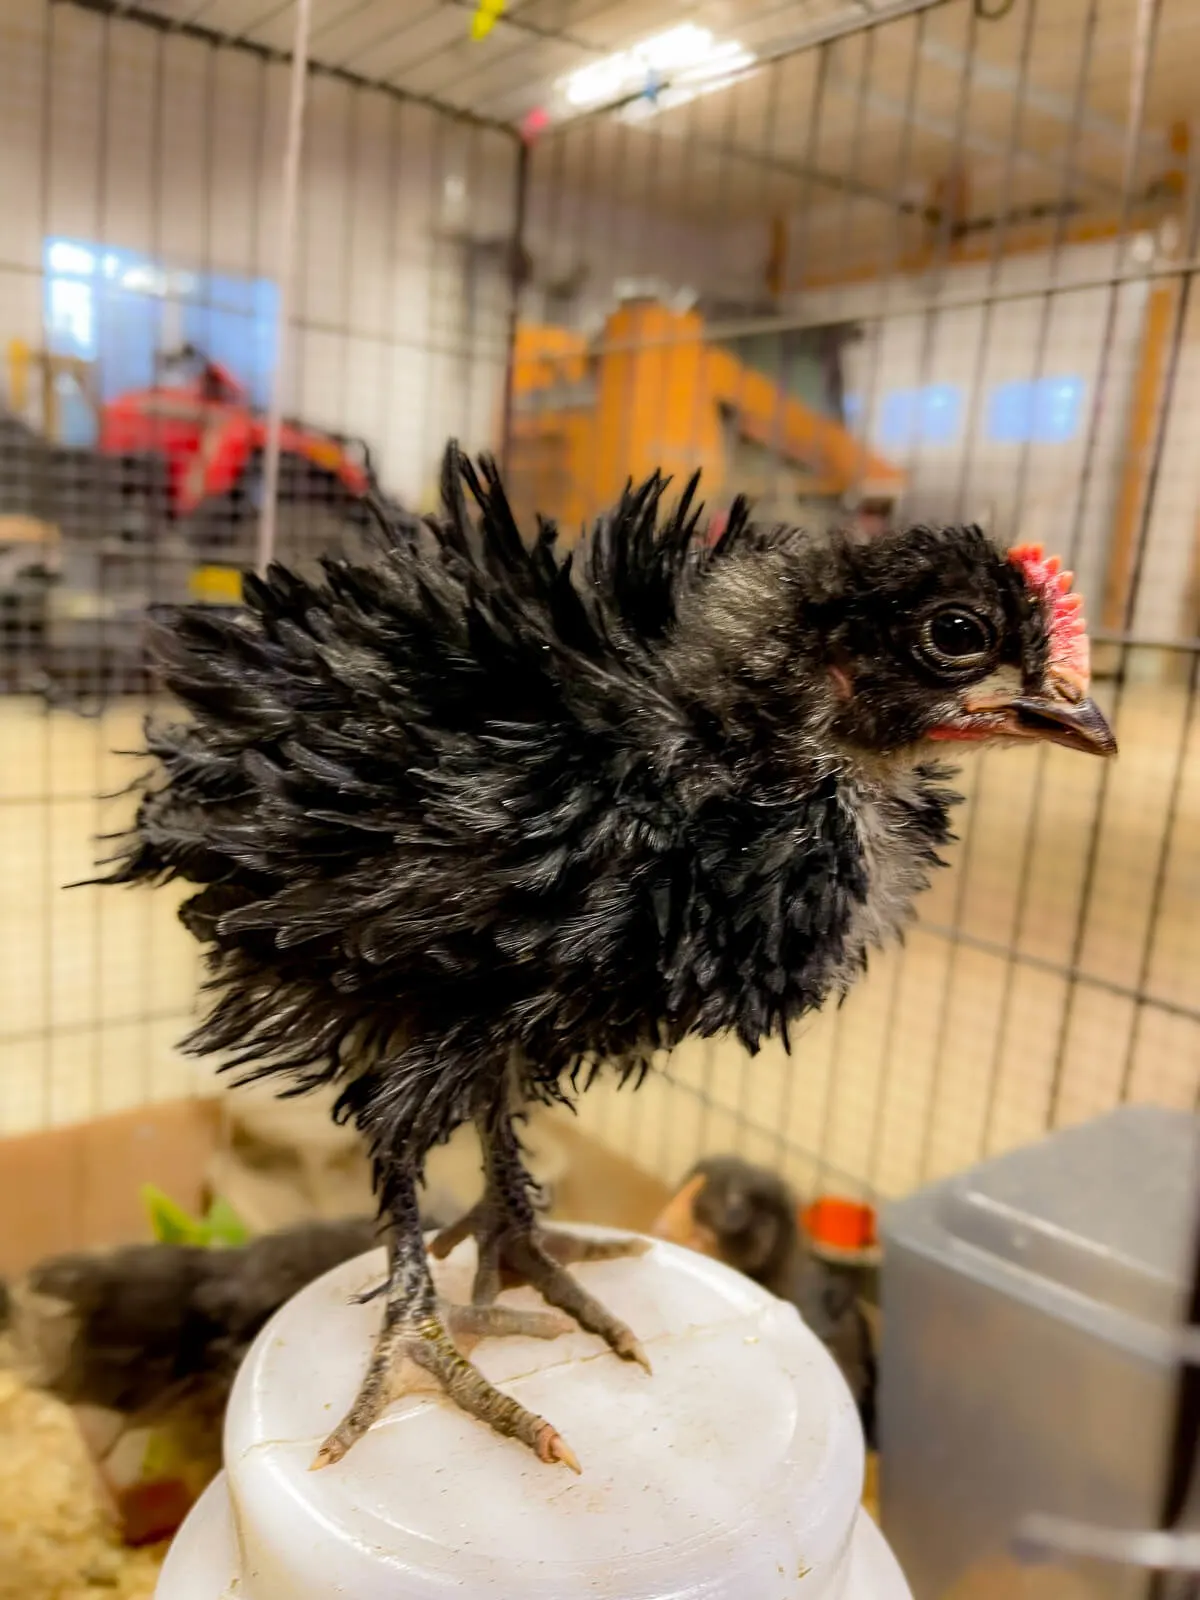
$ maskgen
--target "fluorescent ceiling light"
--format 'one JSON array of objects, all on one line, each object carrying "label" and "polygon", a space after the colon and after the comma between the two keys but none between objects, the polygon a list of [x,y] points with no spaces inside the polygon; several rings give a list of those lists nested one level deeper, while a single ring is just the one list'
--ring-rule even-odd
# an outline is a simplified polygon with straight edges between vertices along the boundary
[{"label": "fluorescent ceiling light", "polygon": [[[753,53],[734,40],[717,40],[709,29],[686,22],[623,50],[602,58],[574,72],[559,83],[560,93],[569,106],[581,110],[592,109],[646,90],[645,100],[636,103],[642,116],[721,87],[756,61]],[[663,89],[656,90],[656,82],[663,81]]]}]

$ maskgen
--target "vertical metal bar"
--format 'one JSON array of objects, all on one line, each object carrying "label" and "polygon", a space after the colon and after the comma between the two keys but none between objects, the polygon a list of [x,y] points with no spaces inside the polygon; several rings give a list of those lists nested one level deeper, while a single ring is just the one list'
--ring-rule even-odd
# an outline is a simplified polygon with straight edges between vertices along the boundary
[{"label": "vertical metal bar", "polygon": [[[349,433],[352,398],[351,369],[353,307],[353,265],[359,254],[359,175],[362,150],[362,112],[368,91],[358,84],[348,88],[341,152],[342,182],[346,196],[346,213],[343,220],[341,259],[339,265],[340,286],[339,371],[340,406],[339,419],[342,430]],[[345,523],[344,493],[335,479],[328,486],[330,507],[304,505],[304,511],[311,527],[315,521],[314,555],[325,553],[336,555],[350,553],[351,543]]]},{"label": "vertical metal bar", "polygon": [[[867,1146],[866,1183],[872,1196],[880,1195],[884,1128],[894,1066],[900,998],[907,966],[907,945],[902,945],[892,953],[892,978],[884,1013],[883,1049]],[[877,404],[886,326],[894,287],[900,275],[903,254],[904,214],[897,208],[892,217],[890,249],[874,324],[874,342],[867,384],[864,390],[858,431],[864,447],[870,443],[869,427]],[[907,76],[895,188],[898,193],[906,193],[910,180],[915,113],[928,12],[922,11],[915,17],[913,42]]]},{"label": "vertical metal bar", "polygon": [[[719,161],[714,209],[715,215],[728,215],[730,208],[730,187],[732,183],[736,156],[734,133],[737,111],[737,86],[726,91],[722,136],[719,147]],[[701,1152],[707,1149],[715,1101],[714,1082],[716,1074],[716,1054],[720,1044],[714,1039],[707,1043],[704,1066],[702,1109],[699,1133],[699,1144]],[[698,431],[700,408],[706,398],[702,385],[698,385],[693,404],[691,425],[694,439]],[[699,101],[695,101],[697,121],[701,114]]]},{"label": "vertical metal bar", "polygon": [[[1122,617],[1122,631],[1130,631],[1139,593],[1146,545],[1162,464],[1170,396],[1174,393],[1194,277],[1190,273],[1181,275],[1162,390],[1164,401],[1160,408],[1138,527],[1137,545]],[[1106,766],[1101,775],[1072,940],[1070,966],[1080,965],[1092,908],[1103,823],[1111,778]],[[1060,1110],[1065,1078],[1066,1060],[1079,985],[1073,984],[1068,991],[1058,1029],[1047,1112],[1047,1124],[1054,1127]],[[1145,73],[1151,70],[1161,2],[1156,0],[1150,22],[1149,44],[1142,63]],[[1118,723],[1124,698],[1126,650],[1122,649],[1122,669],[1114,699],[1113,720]],[[1132,1051],[1138,1014],[1136,1010],[1129,1043],[1130,1053],[1123,1066],[1122,1081],[1126,1089],[1132,1072]],[[1184,722],[1190,719],[1195,687],[1194,673]],[[1153,923],[1147,925],[1145,944],[1153,938]],[[1149,966],[1144,946],[1138,967]],[[1187,243],[1187,255],[1195,249],[1195,235]],[[1185,746],[1181,744],[1178,760],[1182,760]],[[1144,104],[1144,89],[1137,98]],[[1151,915],[1158,901],[1152,898]],[[1160,855],[1160,869],[1166,859]]]},{"label": "vertical metal bar", "polygon": [[[781,61],[774,61],[768,65],[763,134],[764,161],[760,170],[759,199],[763,217],[770,217],[770,193],[772,179],[770,161],[778,142],[779,120],[782,109],[781,83],[783,68]],[[735,1109],[738,1148],[744,1148],[749,1120],[747,1112],[749,1078],[755,1063],[743,1052],[739,1070],[739,1077]],[[777,334],[774,363],[777,390],[781,390],[784,382],[783,359],[784,339]],[[775,452],[777,480],[781,475],[782,447],[777,440]],[[764,453],[769,457],[770,446]]]},{"label": "vertical metal bar", "polygon": [[[1089,0],[1073,91],[1072,119],[1062,161],[1062,199],[1070,201],[1076,182],[1088,86],[1098,25],[1100,0]],[[943,1078],[950,1008],[961,945],[951,944],[935,1042],[928,1115],[922,1138],[919,1169],[922,1179],[929,1174],[938,1094]],[[1059,211],[1052,243],[1049,287],[1041,299],[1034,343],[1033,380],[1042,375],[1054,296],[1066,236],[1067,207]],[[1019,941],[1024,912],[1030,890],[1037,815],[1036,806],[1026,816],[1021,847],[1016,906],[1009,942]],[[1015,965],[1010,959],[1003,973],[1001,1006],[988,1078],[995,1083],[1006,1042]],[[969,884],[978,809],[978,801],[961,852],[952,925],[960,928]],[[1014,522],[1018,525],[1024,513],[1032,440],[1027,438],[1021,444],[1014,499]],[[986,768],[981,762],[975,793],[980,794]],[[1038,750],[1039,778],[1046,759],[1045,749]]]},{"label": "vertical metal bar", "polygon": [[[1173,758],[1166,810],[1157,849],[1143,946],[1139,956],[1136,986],[1138,994],[1122,1069],[1119,1097],[1123,1101],[1129,1097],[1136,1068],[1136,1057],[1147,1005],[1145,999],[1158,939],[1167,872],[1175,836],[1186,772],[1187,754],[1200,691],[1200,652],[1192,651],[1179,738]],[[1124,629],[1131,631],[1144,568],[1150,526],[1161,470],[1171,398],[1174,394],[1194,280],[1189,273],[1179,285],[1174,334],[1167,371],[1164,376],[1164,403],[1160,408],[1155,449],[1147,480],[1138,542],[1126,605]],[[1190,234],[1184,242],[1186,256],[1194,253],[1200,233],[1200,214],[1193,214]]]},{"label": "vertical metal bar", "polygon": [[385,188],[383,200],[388,221],[383,257],[384,272],[387,289],[383,314],[386,320],[381,335],[381,358],[388,364],[378,391],[380,402],[378,435],[383,449],[387,433],[399,411],[397,404],[397,384],[399,363],[392,339],[395,333],[394,292],[399,276],[401,256],[400,239],[406,220],[399,200],[400,176],[403,169],[403,133],[404,108],[398,100],[390,97],[387,103],[386,160],[383,180]]},{"label": "vertical metal bar", "polygon": [[437,411],[442,401],[441,365],[444,357],[437,333],[437,310],[433,298],[440,277],[437,271],[439,252],[437,233],[439,210],[444,192],[444,151],[448,119],[442,113],[430,110],[429,164],[430,204],[427,209],[430,231],[426,242],[429,283],[430,332],[425,346],[427,391],[420,430],[419,459],[421,473],[426,473],[433,463],[436,483],[438,462],[432,462],[434,448],[438,450],[439,459],[443,440],[439,439],[436,446],[431,442],[443,423]]},{"label": "vertical metal bar", "polygon": [[[1098,448],[1103,407],[1108,387],[1119,304],[1123,286],[1120,275],[1134,194],[1132,176],[1138,164],[1144,130],[1145,80],[1152,64],[1157,23],[1157,0],[1148,45],[1141,58],[1135,82],[1135,114],[1126,148],[1124,185],[1114,265],[1114,280],[1107,293],[1101,349],[1080,473],[1080,491],[1076,498],[1065,561],[1072,566],[1082,538],[1085,488],[1091,477]],[[1010,960],[1004,974],[999,1025],[991,1056],[979,1152],[981,1156],[988,1152],[1007,1036],[1015,963]],[[1084,881],[1081,885],[1069,967],[1079,965],[1090,907],[1089,885],[1098,851],[1108,775],[1103,771],[1089,827],[1089,845]],[[1045,752],[1038,756],[1025,851],[1031,852],[1040,822],[1046,775]],[[1025,914],[1024,902],[1018,900],[1011,938],[1015,944],[1020,938]],[[1053,1072],[1060,1075],[1067,1034],[1060,1035]],[[1053,1125],[1056,1101],[1052,1088],[1048,1124]],[[1071,1002],[1072,986],[1064,1002],[1064,1019]],[[1025,871],[1019,880],[1023,888],[1029,880]]]},{"label": "vertical metal bar", "polygon": [[1018,152],[1021,146],[1030,82],[1031,60],[1038,13],[1038,0],[1027,0],[1021,34],[1017,85],[1013,95],[1006,145],[1006,155],[1002,179],[999,218],[993,235],[988,274],[973,367],[973,375],[967,413],[964,444],[955,496],[955,517],[963,516],[971,474],[975,461],[984,372],[990,348],[997,304],[995,299],[1010,229],[1012,200]]},{"label": "vertical metal bar", "polygon": [[[584,221],[589,201],[594,207],[594,198],[591,187],[598,165],[598,143],[600,128],[599,119],[589,118],[578,133],[569,127],[562,136],[566,140],[577,139],[582,146],[579,177],[576,189],[577,201],[571,235],[583,239],[585,232]],[[597,508],[597,488],[600,465],[599,436],[594,432],[592,443],[592,459],[581,464],[583,481],[577,485],[582,503],[584,527],[588,527]],[[599,284],[601,264],[598,257],[595,281]],[[603,331],[598,344],[603,345]]]},{"label": "vertical metal bar", "polygon": [[[835,252],[840,259],[848,261],[854,201],[853,186],[860,177],[863,134],[873,68],[876,30],[868,28],[862,36],[862,52],[850,141],[847,174],[851,182],[842,198],[840,248]],[[825,1078],[825,1092],[817,1138],[814,1192],[819,1195],[823,1191],[830,1166],[830,1149],[835,1133],[842,1049],[846,1027],[846,1011],[840,1004],[830,1019],[831,1033],[829,1058]],[[835,291],[834,302],[837,307],[842,296]]]},{"label": "vertical metal bar", "polygon": [[[43,1127],[50,1126],[55,1047],[52,975],[56,944],[54,887],[51,882],[54,808],[54,775],[51,709],[44,697],[40,743],[41,789],[40,848],[42,867],[40,964],[42,980],[41,1013],[42,1024],[40,1113]],[[44,346],[50,348],[47,310],[46,240],[50,235],[55,106],[54,83],[56,31],[56,9],[48,5],[45,10],[42,56],[42,96],[40,130],[41,162],[39,193],[41,254],[40,263],[41,314]],[[52,671],[51,640],[43,639],[44,669]]]},{"label": "vertical metal bar", "polygon": [[[801,164],[804,176],[801,181],[800,211],[805,214],[811,209],[816,181],[816,154],[828,89],[833,45],[824,43],[815,51],[814,81]],[[807,235],[801,231],[797,256],[796,291],[803,292],[805,274],[808,262]]]},{"label": "vertical metal bar", "polygon": [[1123,1062],[1118,1097],[1122,1103],[1130,1098],[1142,1025],[1150,1001],[1146,999],[1160,929],[1163,900],[1167,884],[1167,871],[1176,834],[1187,767],[1187,756],[1200,687],[1200,653],[1193,653],[1190,663],[1185,703],[1178,742],[1173,754],[1166,809],[1156,850],[1147,917],[1146,931],[1138,962],[1135,986],[1138,993]]},{"label": "vertical metal bar", "polygon": [[[150,160],[148,194],[150,217],[149,235],[152,259],[161,266],[163,259],[162,212],[165,129],[164,60],[166,36],[159,31],[154,37],[150,116]],[[162,569],[160,554],[165,507],[155,503],[149,521],[151,547],[148,553],[150,601],[152,605],[159,600]],[[156,413],[151,420],[151,433],[155,454],[162,453],[163,418]],[[147,930],[151,939],[150,906],[147,900]],[[156,348],[161,336],[161,328],[155,339]]]},{"label": "vertical metal bar", "polygon": [[[941,308],[945,269],[950,259],[952,242],[952,217],[948,207],[937,223],[937,236],[932,259],[938,280],[932,303],[922,316],[921,348],[918,364],[917,394],[923,396],[927,384]],[[894,958],[898,967],[887,1006],[888,1028],[877,1093],[880,1104],[870,1138],[871,1186],[878,1186],[878,1163],[882,1149],[884,1104],[890,1083],[895,1044],[894,1019],[897,1012],[908,952],[898,952]],[[953,149],[961,149],[970,100],[972,74],[963,72],[955,105]],[[910,86],[911,98],[906,110],[906,122],[916,123],[915,109],[926,18],[923,13],[918,19]],[[936,1110],[936,1066],[929,1089],[922,1144],[930,1137]],[[977,13],[973,8],[969,15],[966,52],[968,60],[973,60],[977,26]],[[918,424],[915,448],[911,448],[906,462],[912,475],[920,460],[924,429]],[[879,342],[877,359],[881,364],[887,302],[885,298],[877,335]],[[970,838],[970,811],[964,826],[964,850]],[[943,1008],[948,1006],[948,980],[944,980],[941,1001]],[[897,218],[895,241],[900,241],[900,224]]]},{"label": "vertical metal bar", "polygon": [[[601,141],[607,125],[598,117],[590,117],[585,120],[581,136],[583,141],[582,173],[579,188],[576,228],[581,236],[586,236],[586,221],[589,205],[594,212],[599,196],[599,180],[603,153]],[[592,455],[586,474],[588,480],[583,498],[585,527],[590,529],[601,509],[603,457],[602,436],[598,427],[593,436]],[[593,241],[597,259],[597,282],[608,285],[609,310],[614,297],[611,272],[615,245],[615,228],[610,232],[609,247],[603,254]],[[597,343],[602,364],[607,337],[607,317],[601,328]],[[610,199],[615,186],[609,178]],[[618,135],[624,130],[618,127]]]},{"label": "vertical metal bar", "polygon": [[[625,119],[617,117],[614,128],[616,148],[609,180],[614,207],[608,255],[614,286],[618,272],[628,265],[633,241],[627,237],[621,214],[623,208],[633,217],[633,196],[627,192],[625,178],[631,139],[637,136]],[[620,1116],[629,1117],[632,1102],[620,1100],[614,1095],[604,1102],[603,1116],[607,1139],[624,1148],[627,1144],[627,1134],[616,1125]],[[633,477],[630,445],[633,435],[633,406],[627,405],[621,420],[617,459],[625,464],[625,476]],[[603,460],[603,453],[597,453],[597,479],[593,487],[593,500],[598,512],[603,509],[603,503],[611,489],[598,476]],[[635,386],[639,380],[635,366],[636,352],[631,352],[629,363],[630,383]]]},{"label": "vertical metal bar", "polygon": [[[811,208],[814,185],[813,171],[821,121],[828,84],[831,46],[823,45],[815,53],[813,93],[810,102],[801,162],[804,173],[799,208],[802,214]],[[797,1067],[783,1073],[779,1105],[777,1110],[774,1161],[777,1166],[782,1165],[787,1152],[792,1113],[794,1078]],[[802,231],[797,256],[795,285],[797,293],[802,293],[807,261],[807,238]]]},{"label": "vertical metal bar", "polygon": [[513,218],[510,248],[506,362],[504,388],[502,437],[500,445],[502,466],[506,473],[511,469],[514,422],[516,346],[524,283],[523,265],[526,252],[526,225],[530,179],[530,152],[528,143],[519,137],[516,141],[512,208]]},{"label": "vertical metal bar", "polygon": [[[111,97],[113,21],[107,14],[101,20],[97,130],[94,240],[101,248],[107,243],[109,222],[110,106]],[[105,1021],[103,1007],[105,946],[102,907],[99,894],[92,892],[91,928],[92,1023],[89,1039],[89,1114],[94,1116],[99,1106]],[[92,824],[95,837],[103,831],[103,802],[98,798],[103,788],[104,726],[102,715],[96,719],[92,732],[92,768],[90,788],[93,795]],[[99,568],[100,614],[102,619],[97,642],[97,678],[101,708],[107,704],[106,679],[111,659],[108,649],[108,621],[103,603],[108,577],[107,565],[102,558]],[[94,252],[94,310],[97,324],[96,389],[101,396],[104,391],[104,358],[103,321],[108,309]],[[107,531],[112,503],[112,480],[100,462],[100,529]],[[77,1205],[82,1206],[82,1174],[77,1175],[81,1183],[76,1194]],[[77,1227],[82,1231],[82,1212]]]},{"label": "vertical metal bar", "polygon": [[450,355],[454,365],[455,430],[464,444],[470,447],[470,400],[472,369],[472,348],[478,336],[477,284],[479,259],[474,240],[471,217],[473,197],[472,174],[474,166],[476,129],[464,129],[461,154],[463,190],[466,197],[465,212],[467,219],[459,244],[462,268],[457,309],[452,330],[449,335]]},{"label": "vertical metal bar", "polygon": [[[147,190],[150,254],[156,263],[162,264],[161,208],[164,99],[163,86],[164,34],[154,35],[148,122],[149,170]],[[151,975],[149,1000],[141,1031],[143,1098],[153,1075],[153,1039],[149,1015],[153,1002],[154,977],[160,944],[158,908],[147,895],[143,900],[140,919],[140,957],[144,972]],[[166,506],[160,505],[155,478],[149,475],[145,486],[147,505],[143,534],[149,543],[142,556],[147,583],[148,600],[151,608],[161,600],[162,559],[161,554]],[[139,687],[148,694],[153,691],[148,661],[139,650]],[[155,414],[150,429],[155,455],[161,451],[162,418]],[[192,1063],[189,1076],[195,1081],[199,1069]]]},{"label": "vertical metal bar", "polygon": [[[540,137],[536,145],[523,140],[529,170],[527,180],[531,188],[531,198],[534,191],[545,194],[543,233],[538,237],[528,226],[528,211],[526,215],[526,244],[546,249],[545,261],[549,263],[554,259],[551,253],[554,242],[565,236],[561,224],[565,172],[571,135],[568,129],[551,131]],[[542,176],[542,169],[548,167],[548,171]]]},{"label": "vertical metal bar", "polygon": [[[629,265],[638,272],[650,270],[655,259],[656,234],[653,225],[661,215],[655,204],[657,185],[661,175],[664,136],[661,117],[653,117],[636,130],[633,136],[649,145],[640,164],[643,183],[631,186],[630,207],[635,216],[639,205],[646,227],[633,242]],[[621,1105],[625,1128],[616,1130],[619,1147],[631,1153],[639,1151],[641,1141],[638,1136],[638,1128],[645,1111],[632,1093],[626,1093],[622,1101],[613,1100],[613,1106]],[[660,400],[667,368],[674,346],[661,349],[656,379]],[[662,436],[660,432],[654,440],[655,453],[660,463],[662,458]],[[661,403],[656,409],[661,417]],[[681,487],[677,482],[672,488]]]},{"label": "vertical metal bar", "polygon": [[217,47],[210,43],[205,47],[203,112],[204,132],[201,149],[200,173],[202,238],[200,257],[205,286],[201,307],[205,332],[203,348],[206,355],[211,353],[214,305],[214,292],[212,277],[214,263],[213,244],[213,221],[215,205],[214,178],[216,165],[214,149],[216,118],[215,112]]},{"label": "vertical metal bar", "polygon": [[[1163,381],[1163,394],[1168,400],[1160,408],[1139,523],[1139,532],[1121,623],[1122,632],[1132,632],[1144,569],[1150,522],[1159,485],[1166,439],[1166,422],[1170,412],[1169,399],[1175,394],[1184,333],[1195,281],[1193,274],[1181,275],[1175,310],[1169,354]],[[1196,246],[1194,239],[1189,241],[1188,256]]]},{"label": "vertical metal bar", "polygon": [[250,329],[253,351],[251,372],[256,401],[265,379],[269,380],[273,374],[262,369],[262,342],[258,328],[259,311],[258,296],[259,283],[270,279],[262,261],[262,232],[261,223],[269,144],[269,112],[270,68],[266,60],[260,57],[256,66],[257,80],[254,113],[254,132],[253,185],[251,193],[249,250],[253,277],[253,305]]},{"label": "vertical metal bar", "polygon": [[[204,285],[202,307],[204,322],[203,350],[207,358],[212,352],[214,284],[213,216],[219,203],[214,182],[216,169],[215,146],[217,123],[217,83],[220,53],[215,43],[209,42],[200,47],[204,49],[203,137],[201,147],[200,179],[202,230],[200,261]],[[178,290],[170,282],[170,263],[166,261],[160,216],[156,216],[155,267],[167,273],[167,294],[174,298]],[[147,1104],[155,1098],[153,1053],[148,1052],[143,1073],[142,1097]],[[163,85],[160,81],[157,90],[160,112],[170,116],[164,105]],[[198,1080],[203,1069],[193,1060],[190,1067],[193,1081]],[[181,554],[175,554],[176,574],[180,576],[185,565]],[[165,48],[164,44],[157,56],[158,66],[165,71]],[[162,339],[162,301],[160,301],[157,349]],[[156,414],[154,426],[161,439],[164,419]],[[218,1136],[225,1137],[224,1108],[218,1123]],[[159,164],[160,183],[164,164],[160,150],[154,158]],[[165,120],[157,131],[165,143],[166,125]],[[178,291],[179,302],[186,303],[186,291]]]},{"label": "vertical metal bar", "polygon": [[[675,192],[678,212],[682,216],[689,216],[697,185],[698,155],[698,142],[694,136],[701,108],[699,99],[693,99],[684,108],[684,126],[682,135],[684,151]],[[668,1118],[664,1116],[660,1130],[658,1171],[665,1176],[668,1172]],[[713,1042],[705,1041],[706,1081],[711,1083]],[[694,435],[698,423],[700,398],[698,393],[693,400],[691,427]],[[677,1094],[683,1088],[672,1075],[669,1058],[663,1073]],[[703,1147],[703,1108],[697,1121],[697,1156]]]},{"label": "vertical metal bar", "polygon": [[[702,143],[698,136],[698,127],[703,109],[701,100],[698,96],[686,104],[685,159],[680,177],[678,216],[690,222],[693,205],[697,199],[701,166],[700,160]],[[692,401],[690,424],[693,450],[699,433],[701,408],[704,398],[699,385]],[[731,103],[726,103],[726,122],[732,118]]]},{"label": "vertical metal bar", "polygon": [[[624,193],[624,171],[627,161],[631,130],[627,120],[616,118],[615,124],[610,121],[615,137],[615,150],[609,180],[614,209],[607,257],[614,287],[619,273],[628,260],[629,242],[621,225],[621,210],[624,206],[632,213],[632,207]],[[621,419],[617,460],[624,465],[623,477],[631,477],[629,456],[633,425],[632,405],[627,405]],[[593,486],[593,502],[598,512],[604,509],[604,500],[616,485],[605,485],[599,476]],[[638,380],[633,358],[636,352],[631,352],[628,369],[630,384],[635,386]],[[596,465],[598,473],[604,458],[599,454]]]},{"label": "vertical metal bar", "polygon": [[[937,238],[932,258],[936,284],[932,303],[923,316],[917,387],[918,396],[923,396],[928,383],[937,329],[941,314],[946,272],[951,257],[953,218],[948,205],[937,219]],[[930,1078],[918,1157],[920,1172],[925,1171],[937,1113],[941,1037],[945,1030],[949,1011],[952,974],[949,970],[943,979]],[[961,151],[968,114],[973,74],[963,71],[955,104],[953,152]],[[960,920],[967,876],[966,859],[973,831],[973,808],[968,808],[963,825],[962,848],[957,866],[958,878],[954,916],[955,926]],[[965,55],[969,63],[974,59],[979,14],[973,6],[969,13]],[[918,421],[916,444],[907,457],[914,475],[922,454],[923,429]]]},{"label": "vertical metal bar", "polygon": [[[542,321],[551,321],[547,292],[553,282],[586,284],[587,244],[577,237],[577,230],[563,226],[567,177],[574,148],[580,143],[574,130],[569,127],[552,129],[527,152],[531,203],[534,192],[541,196],[541,216],[533,223],[527,210],[523,230],[525,245],[542,271]],[[567,506],[581,489],[576,475],[590,473],[593,463],[572,453],[562,464],[562,470],[542,471],[540,421],[531,417],[528,423],[529,452],[521,487],[524,507],[550,517],[570,539],[579,536],[579,526],[565,527]],[[565,278],[558,279],[563,269],[557,252],[560,241],[566,242],[570,251]],[[555,383],[563,381],[569,364],[565,361],[554,367]],[[511,428],[517,430],[514,395]],[[545,486],[545,504],[532,504],[541,499],[541,485]],[[598,393],[593,395],[593,407],[598,406]]]},{"label": "vertical metal bar", "polygon": [[295,0],[295,17],[284,162],[281,184],[280,252],[280,279],[276,365],[267,423],[263,491],[257,555],[258,570],[264,574],[274,557],[276,526],[276,504],[279,482],[280,436],[288,379],[288,350],[295,257],[309,29],[311,14],[311,0]]}]

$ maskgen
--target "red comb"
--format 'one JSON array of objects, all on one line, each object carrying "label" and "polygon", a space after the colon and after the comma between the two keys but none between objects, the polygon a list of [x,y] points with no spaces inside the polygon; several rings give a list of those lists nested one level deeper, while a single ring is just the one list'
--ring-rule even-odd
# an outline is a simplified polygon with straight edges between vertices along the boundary
[{"label": "red comb", "polygon": [[1045,556],[1042,545],[1024,544],[1012,548],[1008,553],[1008,560],[1020,568],[1027,583],[1045,607],[1049,632],[1050,665],[1081,681],[1080,686],[1086,690],[1090,673],[1089,646],[1084,618],[1082,597],[1072,591],[1073,573],[1062,570],[1059,558]]}]

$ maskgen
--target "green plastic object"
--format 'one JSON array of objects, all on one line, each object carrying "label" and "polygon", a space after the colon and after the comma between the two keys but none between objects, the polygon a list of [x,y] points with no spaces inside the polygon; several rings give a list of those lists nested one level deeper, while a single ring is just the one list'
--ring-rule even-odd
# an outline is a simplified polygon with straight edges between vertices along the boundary
[{"label": "green plastic object", "polygon": [[246,1228],[229,1203],[222,1196],[215,1197],[204,1216],[195,1217],[153,1184],[143,1185],[141,1195],[151,1226],[154,1237],[158,1242],[207,1248],[231,1248],[245,1244],[249,1236]]}]

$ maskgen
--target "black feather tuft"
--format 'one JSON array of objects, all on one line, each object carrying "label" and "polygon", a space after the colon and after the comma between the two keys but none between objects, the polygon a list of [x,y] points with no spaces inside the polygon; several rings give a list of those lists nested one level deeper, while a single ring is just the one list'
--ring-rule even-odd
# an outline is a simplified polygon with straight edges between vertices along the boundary
[{"label": "black feather tuft", "polygon": [[[420,522],[374,507],[379,533],[369,564],[330,559],[313,582],[277,566],[246,581],[243,614],[180,610],[156,617],[154,645],[163,680],[188,719],[145,731],[155,770],[107,882],[194,884],[180,916],[207,951],[209,1011],[187,1045],[249,1075],[284,1074],[294,1092],[340,1079],[339,1113],[364,1127],[382,1173],[398,1152],[417,1163],[515,1063],[528,1099],[558,1101],[606,1064],[639,1083],[655,1053],[692,1033],[734,1032],[750,1050],[847,986],[868,941],[888,933],[865,914],[872,885],[850,779],[812,732],[794,738],[792,706],[817,705],[825,679],[806,643],[802,608],[785,623],[772,660],[785,663],[788,699],[773,701],[727,655],[734,622],[746,629],[747,574],[757,573],[766,630],[793,583],[776,543],[737,500],[718,541],[705,543],[696,477],[669,511],[664,477],[627,489],[575,564],[546,521],[528,545],[516,525],[494,462],[471,463],[451,444],[442,466],[442,515]],[[945,838],[948,798],[931,772],[875,808],[896,849],[917,861],[912,888]]]}]

